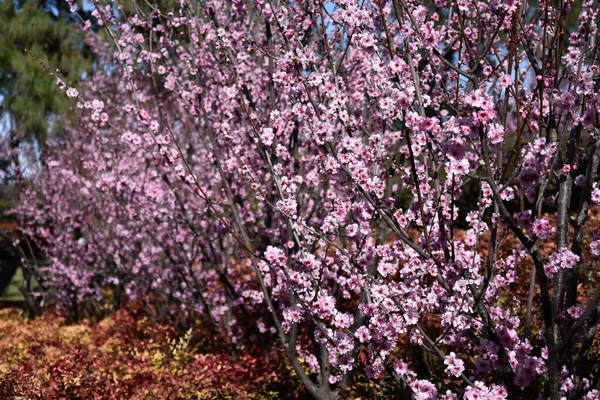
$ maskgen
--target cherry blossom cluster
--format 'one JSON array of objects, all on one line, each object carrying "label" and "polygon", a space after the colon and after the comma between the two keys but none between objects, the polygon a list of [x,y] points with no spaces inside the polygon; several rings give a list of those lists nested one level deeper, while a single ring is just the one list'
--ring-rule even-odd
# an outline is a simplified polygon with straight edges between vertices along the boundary
[{"label": "cherry blossom cluster", "polygon": [[[585,0],[576,11],[571,2],[437,0],[431,3],[405,0],[353,2],[347,0],[286,2],[240,0],[189,2],[183,0],[170,8],[135,3],[131,14],[115,2],[96,4],[95,16],[104,36],[84,26],[100,66],[82,91],[64,88],[80,111],[80,120],[66,128],[65,139],[50,144],[51,154],[18,207],[25,228],[46,252],[52,263],[42,268],[47,298],[74,309],[85,300],[99,310],[106,309],[107,291],[147,302],[148,309],[178,321],[202,316],[234,338],[276,338],[300,380],[315,398],[333,399],[358,369],[372,379],[387,379],[417,399],[597,398],[597,373],[586,368],[596,331],[600,290],[580,292],[589,274],[581,274],[587,248],[598,255],[600,240],[586,225],[591,205],[599,203],[600,127],[598,1]],[[411,347],[432,354],[441,372],[422,373],[423,358],[410,352]]]}]

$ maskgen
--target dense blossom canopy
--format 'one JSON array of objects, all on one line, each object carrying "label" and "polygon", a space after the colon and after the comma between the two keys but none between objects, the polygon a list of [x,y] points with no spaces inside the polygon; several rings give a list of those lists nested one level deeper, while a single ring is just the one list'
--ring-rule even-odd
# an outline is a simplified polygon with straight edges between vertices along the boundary
[{"label": "dense blossom canopy", "polygon": [[[24,224],[53,262],[36,270],[46,289],[44,299],[69,306],[87,299],[101,309],[108,289],[125,293],[128,300],[143,299],[153,311],[182,318],[203,315],[234,338],[276,336],[301,381],[315,398],[333,398],[357,369],[373,379],[388,377],[416,399],[580,398],[598,399],[598,372],[589,368],[599,315],[600,291],[580,289],[597,278],[597,270],[582,268],[588,252],[600,253],[600,235],[585,228],[591,204],[600,204],[597,170],[600,157],[598,0],[527,3],[515,0],[358,1],[184,1],[134,4],[131,14],[116,4],[96,4],[95,16],[108,42],[85,26],[88,44],[99,55],[99,67],[82,94],[65,87],[81,117],[61,143],[53,143],[51,156],[19,206]],[[422,348],[439,360],[440,371],[424,371],[407,348]],[[529,282],[517,295],[510,291]]]}]

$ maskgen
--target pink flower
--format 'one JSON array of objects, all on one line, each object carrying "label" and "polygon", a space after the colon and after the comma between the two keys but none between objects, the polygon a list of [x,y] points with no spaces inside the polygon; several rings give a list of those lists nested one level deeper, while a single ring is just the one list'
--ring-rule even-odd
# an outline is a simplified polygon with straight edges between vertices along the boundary
[{"label": "pink flower", "polygon": [[367,327],[363,326],[362,326],[357,329],[357,330],[355,334],[356,338],[362,343],[366,343],[371,340],[371,336]]},{"label": "pink flower", "polygon": [[600,205],[600,188],[594,188],[591,195],[591,200],[594,205]]},{"label": "pink flower", "polygon": [[501,143],[504,139],[505,133],[504,127],[502,125],[493,123],[495,124],[489,124],[487,135],[488,138],[492,144],[497,144]]},{"label": "pink flower", "polygon": [[457,377],[461,375],[464,370],[464,362],[458,358],[457,358],[455,353],[451,352],[450,354],[445,357],[444,364],[447,365],[445,372],[449,374],[449,375]]},{"label": "pink flower", "polygon": [[56,85],[57,85],[59,89],[64,90],[66,86],[66,85],[60,78],[56,78]]},{"label": "pink flower", "polygon": [[281,267],[285,266],[287,261],[287,257],[284,252],[284,251],[278,248],[269,245],[264,253],[265,257],[270,264],[277,267]]},{"label": "pink flower", "polygon": [[573,306],[567,310],[567,312],[571,317],[575,319],[579,318],[582,313],[583,313],[583,309],[579,307]]},{"label": "pink flower", "polygon": [[459,160],[463,158],[465,154],[465,146],[461,143],[460,142],[455,140],[450,140],[452,141],[447,142],[445,146],[446,155],[452,159],[453,160]]},{"label": "pink flower", "polygon": [[260,135],[261,142],[266,146],[270,146],[274,143],[273,142],[275,136],[272,128],[263,128]]},{"label": "pink flower", "polygon": [[563,248],[549,257],[549,261],[544,265],[544,270],[546,274],[550,277],[561,270],[570,269],[574,267],[579,261],[579,257],[566,248]]},{"label": "pink flower", "polygon": [[66,93],[68,97],[73,98],[77,97],[79,94],[79,93],[76,88],[69,87],[66,92]]},{"label": "pink flower", "polygon": [[511,76],[507,74],[506,74],[501,77],[500,76],[499,82],[501,86],[506,87],[510,86],[513,83],[512,80]]},{"label": "pink flower", "polygon": [[534,234],[543,240],[548,238],[555,230],[547,219],[538,219],[533,222],[532,229]]},{"label": "pink flower", "polygon": [[415,400],[433,400],[437,399],[438,392],[435,386],[431,382],[424,380],[417,380],[409,383],[409,385],[413,391]]},{"label": "pink flower", "polygon": [[597,257],[600,256],[600,240],[595,240],[590,244],[590,248],[593,255]]}]

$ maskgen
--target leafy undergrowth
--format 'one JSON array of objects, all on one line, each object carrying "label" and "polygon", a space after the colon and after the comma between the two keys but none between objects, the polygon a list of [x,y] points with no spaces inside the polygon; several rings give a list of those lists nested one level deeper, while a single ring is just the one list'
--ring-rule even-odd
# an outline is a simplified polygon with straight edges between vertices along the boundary
[{"label": "leafy undergrowth", "polygon": [[234,352],[228,341],[197,327],[180,336],[167,325],[157,323],[128,311],[122,310],[101,321],[86,321],[76,324],[67,324],[65,320],[50,313],[34,320],[28,319],[22,311],[14,309],[0,310],[0,399],[237,399],[299,399],[304,397],[303,392],[278,351],[274,350],[268,353],[261,349]]},{"label": "leafy undergrowth", "polygon": [[[288,366],[282,353],[276,345],[268,349],[257,346],[236,350],[227,339],[199,326],[182,335],[177,333],[171,326],[152,321],[132,309],[117,311],[101,321],[87,320],[74,324],[50,311],[35,319],[29,319],[24,311],[13,308],[0,309],[0,399],[40,399],[47,400],[80,399],[246,399],[267,400],[271,399],[298,400],[310,398]],[[343,398],[362,399],[393,399],[395,392],[385,381],[372,382],[359,372],[354,378],[354,383],[340,394]]]}]

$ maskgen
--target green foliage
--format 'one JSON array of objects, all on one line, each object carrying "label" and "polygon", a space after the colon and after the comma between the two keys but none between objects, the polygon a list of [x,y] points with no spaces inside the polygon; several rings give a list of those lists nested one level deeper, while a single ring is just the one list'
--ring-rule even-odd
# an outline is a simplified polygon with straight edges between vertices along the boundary
[{"label": "green foliage", "polygon": [[37,141],[41,146],[49,134],[56,134],[59,124],[54,122],[69,115],[72,103],[56,85],[56,78],[51,75],[58,69],[64,82],[71,86],[76,86],[83,73],[90,70],[92,61],[83,44],[83,38],[68,13],[64,11],[64,5],[57,8],[58,15],[45,11],[45,2],[29,0],[17,5],[11,0],[0,0],[0,78],[0,116],[5,122],[7,117],[11,128],[19,133],[20,138],[30,141]]}]

